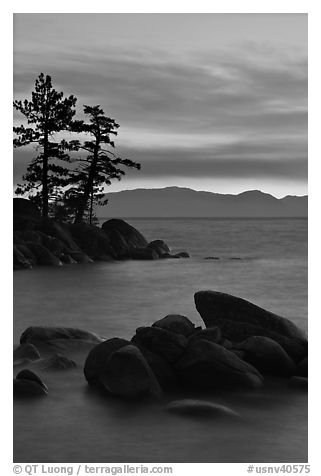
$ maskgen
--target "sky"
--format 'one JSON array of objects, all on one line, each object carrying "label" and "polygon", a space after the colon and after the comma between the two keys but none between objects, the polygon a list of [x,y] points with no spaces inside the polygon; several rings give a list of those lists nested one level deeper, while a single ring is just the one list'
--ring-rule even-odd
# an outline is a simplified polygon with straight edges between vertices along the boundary
[{"label": "sky", "polygon": [[[303,195],[307,193],[307,14],[45,14],[14,14],[14,97],[20,99],[29,98],[39,72],[51,75],[54,87],[78,98],[77,107],[80,115],[83,105],[98,105],[121,126],[115,143],[118,155],[142,163],[141,171],[129,171],[124,178],[108,187],[108,192],[126,189],[178,186],[221,193],[239,193],[246,190],[258,189],[278,197],[289,195]],[[14,183],[19,182],[28,162],[36,152],[30,148],[14,150]],[[14,122],[19,125],[23,118],[15,111]]]}]

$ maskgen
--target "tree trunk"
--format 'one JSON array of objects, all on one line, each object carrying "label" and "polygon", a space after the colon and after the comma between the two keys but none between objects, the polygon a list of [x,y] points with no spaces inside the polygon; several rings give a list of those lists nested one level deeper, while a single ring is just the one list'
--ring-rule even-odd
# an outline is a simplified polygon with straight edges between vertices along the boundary
[{"label": "tree trunk", "polygon": [[85,185],[82,199],[81,199],[79,207],[77,211],[74,223],[80,223],[83,221],[83,217],[90,197],[93,189],[95,172],[96,172],[96,166],[98,159],[98,147],[95,148],[93,160],[91,165],[88,177],[88,179]]},{"label": "tree trunk", "polygon": [[42,215],[43,219],[48,217],[48,203],[49,199],[48,184],[48,134],[46,131],[44,139],[43,162],[42,179]]}]

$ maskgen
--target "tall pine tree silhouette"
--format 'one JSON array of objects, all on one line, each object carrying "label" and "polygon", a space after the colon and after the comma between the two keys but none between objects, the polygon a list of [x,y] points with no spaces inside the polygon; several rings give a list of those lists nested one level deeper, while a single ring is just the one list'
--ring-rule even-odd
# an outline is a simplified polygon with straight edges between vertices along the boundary
[{"label": "tall pine tree silhouette", "polygon": [[90,154],[86,156],[78,158],[78,166],[72,174],[70,178],[70,184],[73,183],[74,187],[68,190],[67,194],[73,198],[77,204],[77,208],[75,218],[75,223],[82,222],[86,211],[89,210],[89,221],[92,222],[93,210],[93,203],[103,197],[104,185],[109,185],[112,179],[120,179],[126,174],[122,167],[126,167],[140,169],[140,164],[127,159],[120,158],[105,146],[115,148],[114,140],[111,140],[111,135],[117,135],[117,130],[119,126],[114,119],[108,118],[98,104],[97,106],[84,106],[84,114],[89,117],[89,122],[81,121],[73,121],[72,131],[80,133],[83,132],[91,136],[92,140],[81,142],[77,140],[69,142],[70,148],[74,150],[82,150]]},{"label": "tall pine tree silhouette", "polygon": [[14,139],[14,147],[22,147],[31,144],[37,144],[40,151],[27,167],[27,171],[23,178],[24,183],[16,188],[16,194],[24,194],[30,192],[29,198],[38,199],[41,205],[42,215],[45,219],[48,215],[49,199],[55,190],[68,184],[68,169],[60,164],[58,160],[69,161],[69,156],[66,152],[68,143],[64,140],[60,141],[55,141],[55,134],[68,129],[75,113],[76,98],[72,95],[65,98],[63,92],[57,92],[52,85],[51,76],[41,73],[35,82],[35,87],[30,100],[15,100],[13,104],[14,108],[27,118],[28,128],[23,125],[13,128],[16,135]]}]

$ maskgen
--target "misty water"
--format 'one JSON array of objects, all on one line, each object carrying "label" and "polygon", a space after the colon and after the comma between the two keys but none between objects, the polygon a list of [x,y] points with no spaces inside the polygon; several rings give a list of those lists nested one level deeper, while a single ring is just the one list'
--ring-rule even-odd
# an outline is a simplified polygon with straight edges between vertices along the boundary
[{"label": "misty water", "polygon": [[[210,289],[235,294],[290,319],[307,332],[307,219],[128,219],[129,223],[138,228],[149,240],[164,239],[174,251],[187,250],[191,255],[190,259],[147,261],[102,262],[89,265],[72,265],[59,268],[39,268],[29,271],[14,272],[14,343],[18,343],[20,334],[29,325],[48,325],[77,327],[96,332],[108,338],[117,336],[131,339],[137,327],[150,324],[170,313],[185,314],[198,325],[203,325],[194,305],[193,296],[197,290]],[[258,390],[206,394],[167,395],[159,402],[129,403],[95,394],[89,389],[83,376],[81,363],[85,355],[78,355],[79,367],[72,370],[56,372],[37,372],[49,386],[48,398],[35,401],[14,401],[14,461],[19,462],[300,462],[307,461],[307,394],[287,389],[285,380],[267,380],[266,386]],[[169,400],[194,396],[228,405],[242,415],[242,420],[238,421],[192,419],[167,413],[164,407]],[[220,259],[205,259],[213,256]]]}]

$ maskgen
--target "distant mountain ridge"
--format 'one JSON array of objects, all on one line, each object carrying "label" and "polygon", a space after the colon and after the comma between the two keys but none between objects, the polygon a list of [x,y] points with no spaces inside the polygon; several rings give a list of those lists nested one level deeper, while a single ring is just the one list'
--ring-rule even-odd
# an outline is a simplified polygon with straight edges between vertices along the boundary
[{"label": "distant mountain ridge", "polygon": [[177,187],[169,187],[154,189],[138,189],[107,193],[104,198],[108,198],[108,204],[104,206],[96,206],[97,217],[223,217],[308,217],[308,196],[288,196],[278,199],[271,195],[257,190],[246,191],[236,195],[215,193]]}]

